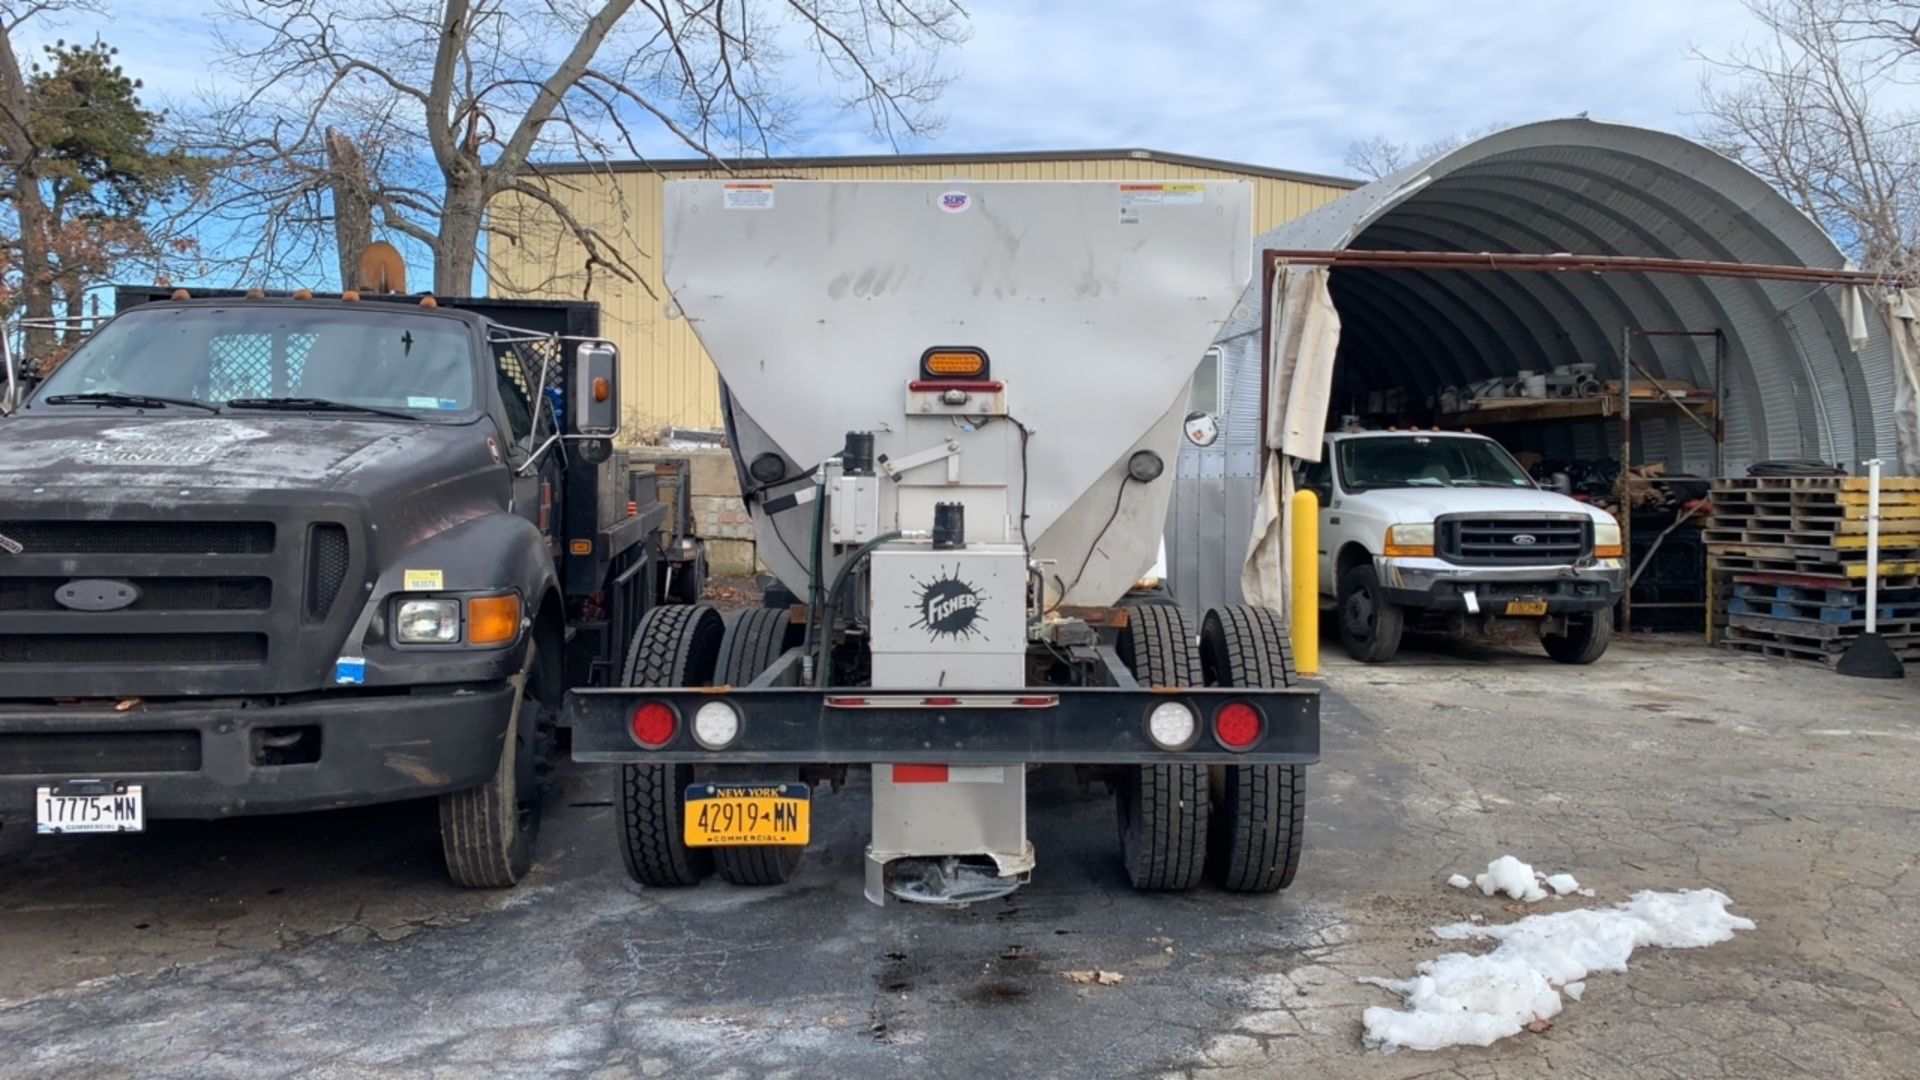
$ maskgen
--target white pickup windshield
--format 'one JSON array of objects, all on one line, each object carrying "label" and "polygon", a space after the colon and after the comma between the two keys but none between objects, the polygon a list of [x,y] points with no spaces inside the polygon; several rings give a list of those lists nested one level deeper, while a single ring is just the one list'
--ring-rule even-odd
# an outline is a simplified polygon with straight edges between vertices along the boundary
[{"label": "white pickup windshield", "polygon": [[33,404],[63,395],[122,394],[191,400],[220,408],[237,399],[317,398],[348,405],[436,413],[468,409],[474,403],[476,376],[473,340],[466,326],[458,320],[382,310],[375,305],[295,307],[241,302],[229,307],[175,307],[162,305],[135,310],[107,324],[80,345],[41,385]]},{"label": "white pickup windshield", "polygon": [[1532,487],[1532,480],[1504,449],[1484,438],[1414,434],[1403,436],[1373,436],[1340,440],[1336,447],[1343,489],[1353,493],[1385,488],[1438,487]]}]

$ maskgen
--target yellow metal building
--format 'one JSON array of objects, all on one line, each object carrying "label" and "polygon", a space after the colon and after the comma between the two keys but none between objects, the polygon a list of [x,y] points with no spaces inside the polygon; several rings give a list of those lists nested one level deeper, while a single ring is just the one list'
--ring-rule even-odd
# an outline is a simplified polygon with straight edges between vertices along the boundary
[{"label": "yellow metal building", "polygon": [[725,170],[706,160],[540,166],[548,190],[577,222],[596,231],[636,280],[625,280],[610,266],[588,267],[583,248],[552,208],[522,197],[505,196],[490,207],[487,255],[491,291],[496,296],[593,299],[603,306],[603,331],[622,349],[625,441],[643,441],[667,427],[714,428],[721,424],[717,373],[685,321],[671,317],[661,272],[663,183],[682,178],[884,180],[1035,180],[1118,181],[1245,180],[1254,184],[1253,227],[1257,234],[1318,207],[1358,186],[1354,181],[1141,149],[1086,151],[764,159],[734,162]]}]

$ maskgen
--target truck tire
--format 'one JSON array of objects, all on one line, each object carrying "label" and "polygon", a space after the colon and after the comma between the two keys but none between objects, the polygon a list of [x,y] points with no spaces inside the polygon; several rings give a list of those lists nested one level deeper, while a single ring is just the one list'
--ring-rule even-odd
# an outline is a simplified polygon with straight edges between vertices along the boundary
[{"label": "truck tire", "polygon": [[[1301,854],[1304,819],[1304,765],[1229,765],[1216,768],[1213,779],[1208,865],[1222,887],[1234,892],[1269,893],[1286,888],[1294,879]],[[1277,612],[1264,607],[1238,605],[1209,611],[1203,621],[1200,647],[1207,684],[1224,687],[1288,687],[1297,684],[1289,634]]]},{"label": "truck tire", "polygon": [[1542,633],[1542,642],[1550,658],[1565,664],[1584,665],[1594,663],[1604,654],[1610,644],[1612,615],[1611,609],[1587,614],[1567,616],[1566,634]]},{"label": "truck tire", "polygon": [[[1210,807],[1208,769],[1202,765],[1127,766],[1116,790],[1116,807],[1123,862],[1133,887],[1143,890],[1174,891],[1194,888],[1204,877]],[[1155,686],[1192,686],[1200,684],[1201,667],[1196,638],[1187,615],[1178,607],[1151,604],[1128,606],[1128,623],[1118,642],[1118,653],[1140,683]]]},{"label": "truck tire", "polygon": [[[728,620],[714,682],[738,687],[745,686],[765,671],[784,653],[791,623],[787,609],[758,608],[742,611]],[[800,845],[751,845],[714,849],[714,859],[719,875],[730,883],[743,886],[762,886],[784,884],[795,874],[806,848]],[[791,781],[800,778],[797,766],[749,766],[750,780]]]},{"label": "truck tire", "polygon": [[1340,637],[1347,652],[1354,660],[1366,663],[1380,663],[1390,659],[1398,650],[1404,627],[1404,614],[1401,608],[1384,599],[1375,568],[1370,563],[1353,566],[1339,579],[1338,616]]},{"label": "truck tire", "polygon": [[444,861],[450,880],[462,888],[504,888],[514,886],[531,867],[541,816],[541,802],[555,754],[557,725],[553,711],[527,690],[537,666],[537,648],[529,642],[525,667],[517,679],[512,704],[512,718],[493,777],[478,787],[439,796],[438,807]]},{"label": "truck tire", "polygon": [[[620,822],[623,859],[632,878],[646,885],[667,887],[696,885],[712,868],[708,850],[688,847],[684,842],[685,789],[694,781],[690,764],[623,765],[621,773]],[[710,683],[725,628],[721,615],[710,605],[659,606],[648,611],[637,626],[621,682],[627,686],[698,686]]]}]

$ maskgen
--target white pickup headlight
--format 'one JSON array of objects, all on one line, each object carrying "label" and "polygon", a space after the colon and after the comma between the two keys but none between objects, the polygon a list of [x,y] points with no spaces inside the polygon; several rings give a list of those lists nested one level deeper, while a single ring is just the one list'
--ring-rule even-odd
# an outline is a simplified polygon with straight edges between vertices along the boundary
[{"label": "white pickup headlight", "polygon": [[1605,547],[1619,547],[1621,543],[1621,527],[1617,521],[1610,521],[1602,522],[1596,521],[1594,528],[1594,541],[1596,548]]},{"label": "white pickup headlight", "polygon": [[396,641],[407,644],[450,644],[460,641],[460,601],[453,599],[408,599],[399,604],[396,617]]}]

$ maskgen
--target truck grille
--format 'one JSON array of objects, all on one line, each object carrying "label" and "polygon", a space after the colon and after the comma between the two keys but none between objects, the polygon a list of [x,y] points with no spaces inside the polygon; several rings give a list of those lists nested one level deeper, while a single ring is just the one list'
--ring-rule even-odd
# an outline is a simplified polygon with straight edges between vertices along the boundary
[{"label": "truck grille", "polygon": [[[0,554],[0,699],[115,698],[176,694],[189,684],[196,693],[239,695],[279,693],[308,688],[328,678],[368,561],[357,506],[304,502],[272,507],[232,502],[141,508],[142,517],[127,517],[128,504],[114,504],[112,517],[88,516],[100,507],[94,502],[51,499],[11,520],[0,516],[0,534],[19,543],[20,552]],[[62,588],[79,581],[125,582],[136,591],[125,606],[103,610],[71,609],[59,601]],[[184,683],[179,670],[194,671]]]},{"label": "truck grille", "polygon": [[345,528],[336,523],[321,523],[313,526],[309,535],[307,590],[307,616],[314,621],[322,621],[327,617],[348,571],[349,549]]},{"label": "truck grille", "polygon": [[66,634],[0,635],[0,664],[42,665],[263,664],[267,655],[267,637],[263,634],[239,633],[123,634],[112,633]]},{"label": "truck grille", "polygon": [[[137,580],[138,596],[124,611],[267,611],[271,601],[271,580],[263,577],[234,578],[142,578]],[[0,612],[25,611],[59,611],[68,610],[56,598],[59,589],[74,579],[69,577],[43,577],[0,578]]]},{"label": "truck grille", "polygon": [[114,776],[130,773],[190,772],[201,769],[202,755],[200,732],[190,730],[159,731],[64,733],[29,733],[0,735],[0,776]]},{"label": "truck grille", "polygon": [[197,554],[224,555],[269,554],[274,550],[275,528],[271,522],[219,522],[17,521],[0,524],[0,532],[19,543],[23,554]]},{"label": "truck grille", "polygon": [[1587,519],[1569,516],[1507,517],[1442,517],[1436,523],[1436,544],[1438,557],[1457,564],[1486,566],[1562,564],[1575,562],[1591,553],[1591,524]]}]

